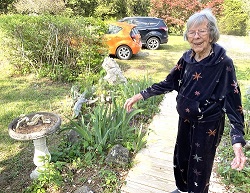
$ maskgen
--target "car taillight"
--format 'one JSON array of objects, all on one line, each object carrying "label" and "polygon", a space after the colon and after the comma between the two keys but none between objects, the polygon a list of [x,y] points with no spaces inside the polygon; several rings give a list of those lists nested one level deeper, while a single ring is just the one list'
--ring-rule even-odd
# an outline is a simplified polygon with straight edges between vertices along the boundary
[{"label": "car taillight", "polygon": [[136,37],[133,35],[131,35],[132,40],[136,42]]},{"label": "car taillight", "polygon": [[169,29],[166,27],[160,27],[160,29],[162,29],[166,31]]}]

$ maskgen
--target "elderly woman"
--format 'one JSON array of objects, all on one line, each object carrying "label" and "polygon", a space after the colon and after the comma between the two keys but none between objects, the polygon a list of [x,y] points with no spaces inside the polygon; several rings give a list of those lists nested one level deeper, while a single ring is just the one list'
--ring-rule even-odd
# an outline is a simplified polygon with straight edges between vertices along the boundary
[{"label": "elderly woman", "polygon": [[124,106],[127,111],[130,111],[133,105],[141,99],[145,100],[152,96],[163,94],[176,90],[178,92],[177,99],[177,109],[179,116],[178,132],[177,137],[174,154],[174,172],[177,189],[173,193],[183,192],[196,193],[207,193],[209,188],[209,182],[216,150],[223,134],[226,113],[231,124],[231,130],[230,134],[235,156],[231,164],[232,169],[242,170],[246,160],[242,148],[245,144],[243,127],[244,123],[243,111],[239,86],[237,83],[235,71],[232,59],[227,56],[225,51],[221,46],[216,43],[219,38],[219,32],[217,26],[216,19],[213,15],[210,10],[206,9],[191,16],[187,22],[187,30],[184,35],[186,40],[189,42],[191,49],[185,52],[176,65],[171,71],[164,81],[157,83],[126,100]]}]

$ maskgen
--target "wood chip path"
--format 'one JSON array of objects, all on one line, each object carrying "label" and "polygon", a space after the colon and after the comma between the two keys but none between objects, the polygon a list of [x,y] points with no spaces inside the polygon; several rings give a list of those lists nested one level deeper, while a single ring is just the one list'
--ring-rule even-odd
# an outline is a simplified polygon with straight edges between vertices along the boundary
[{"label": "wood chip path", "polygon": [[[176,189],[174,177],[173,172],[173,155],[175,142],[177,131],[178,115],[176,111],[176,101],[175,103],[176,92],[172,92],[165,95],[164,99],[160,106],[160,113],[155,116],[150,126],[151,131],[148,137],[147,144],[146,148],[142,149],[136,156],[134,160],[135,165],[129,172],[126,178],[126,183],[121,189],[121,193],[169,193]],[[221,185],[220,180],[216,177],[215,173],[212,172],[210,189],[209,193],[223,193],[227,192],[223,186]]]}]

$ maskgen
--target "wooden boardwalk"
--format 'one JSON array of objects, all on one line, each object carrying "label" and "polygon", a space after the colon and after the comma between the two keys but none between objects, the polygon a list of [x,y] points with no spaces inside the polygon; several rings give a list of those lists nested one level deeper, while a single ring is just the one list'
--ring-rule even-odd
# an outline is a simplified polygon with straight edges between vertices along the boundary
[{"label": "wooden boardwalk", "polygon": [[[161,112],[154,117],[152,122],[150,126],[151,131],[148,137],[147,144],[146,148],[142,149],[136,156],[134,160],[134,166],[129,172],[126,178],[126,185],[123,186],[121,190],[122,193],[169,193],[176,189],[174,177],[173,172],[173,155],[176,136],[177,133],[178,115],[176,111],[176,104],[175,100],[176,94],[175,92],[166,94],[160,106]],[[211,179],[210,193],[225,193],[226,191],[223,186],[219,183],[217,179],[213,172]]]}]

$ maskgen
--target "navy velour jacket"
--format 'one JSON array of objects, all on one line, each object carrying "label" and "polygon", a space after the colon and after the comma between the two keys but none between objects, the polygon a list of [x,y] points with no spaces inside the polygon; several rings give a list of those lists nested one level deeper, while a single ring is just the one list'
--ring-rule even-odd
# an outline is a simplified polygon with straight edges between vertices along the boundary
[{"label": "navy velour jacket", "polygon": [[180,117],[193,121],[215,121],[221,118],[226,113],[231,124],[231,136],[232,144],[239,143],[245,145],[244,134],[244,119],[240,89],[237,82],[235,70],[233,62],[231,58],[227,56],[224,48],[217,44],[212,44],[212,50],[209,56],[198,62],[194,58],[194,53],[192,49],[186,51],[175,66],[163,81],[154,84],[148,88],[140,92],[142,95],[144,100],[152,96],[163,94],[176,90],[178,93],[176,100],[177,100],[177,110],[180,116]]}]

